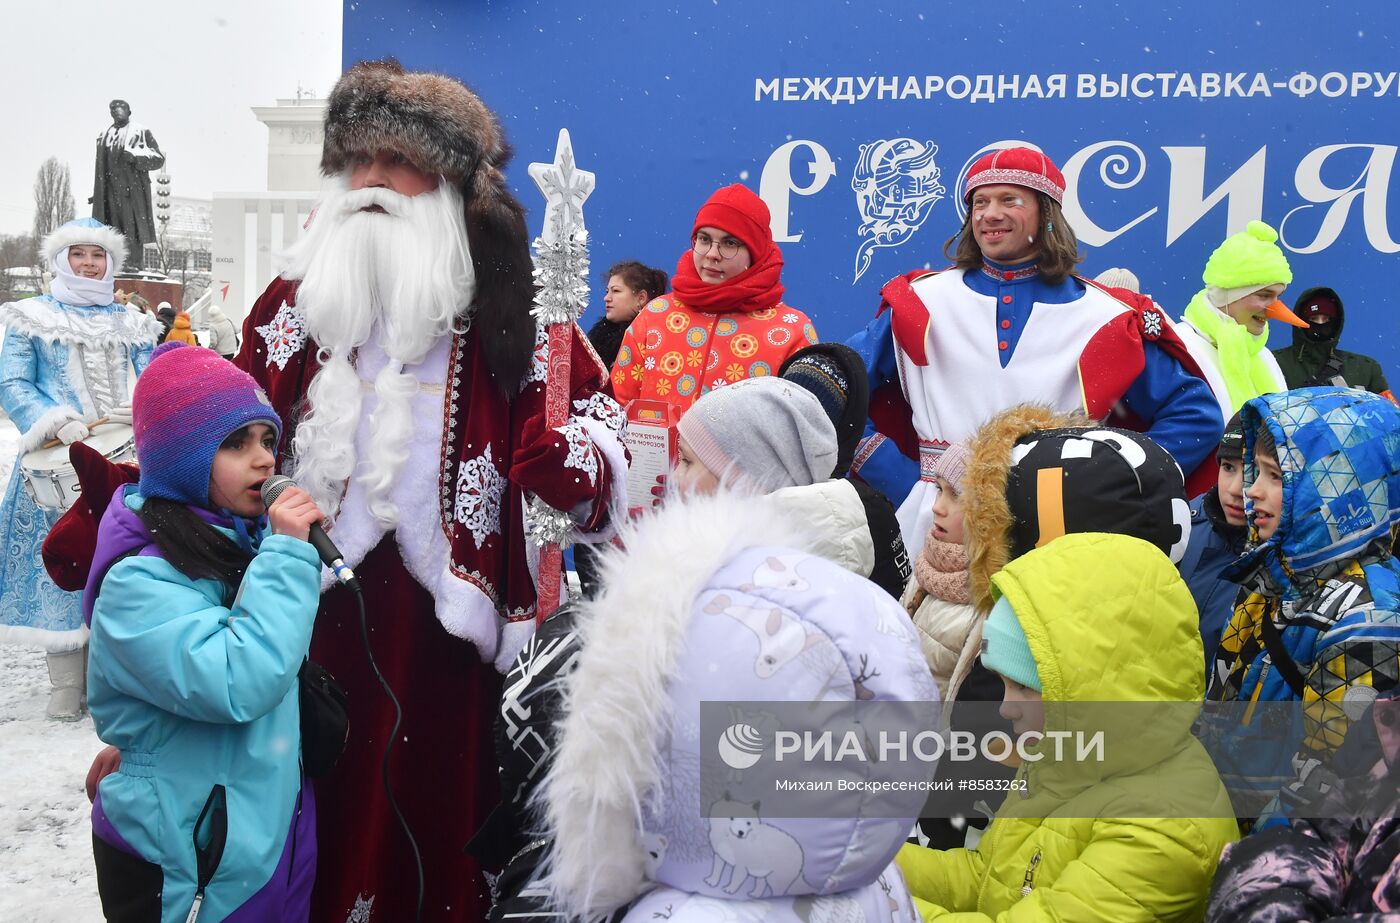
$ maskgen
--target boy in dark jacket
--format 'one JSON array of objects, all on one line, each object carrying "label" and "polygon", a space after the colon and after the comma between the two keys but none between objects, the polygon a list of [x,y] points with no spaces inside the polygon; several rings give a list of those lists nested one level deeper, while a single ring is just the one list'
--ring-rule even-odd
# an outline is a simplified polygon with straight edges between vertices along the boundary
[{"label": "boy in dark jacket", "polygon": [[1191,503],[1191,539],[1179,569],[1197,605],[1207,670],[1219,644],[1224,626],[1232,613],[1239,586],[1225,577],[1223,571],[1245,552],[1247,536],[1243,490],[1243,465],[1244,437],[1238,413],[1229,421],[1217,451],[1218,485]]},{"label": "boy in dark jacket", "polygon": [[1304,291],[1295,304],[1294,313],[1306,320],[1309,327],[1293,329],[1293,345],[1272,350],[1290,389],[1326,385],[1359,388],[1393,398],[1379,363],[1371,357],[1338,348],[1343,329],[1344,313],[1342,300],[1333,288],[1315,287]]}]

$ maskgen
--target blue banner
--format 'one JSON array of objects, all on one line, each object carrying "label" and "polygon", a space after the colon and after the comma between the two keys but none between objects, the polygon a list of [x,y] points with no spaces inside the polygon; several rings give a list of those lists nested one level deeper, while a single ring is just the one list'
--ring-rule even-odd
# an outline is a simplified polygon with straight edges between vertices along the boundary
[{"label": "blue banner", "polygon": [[[1376,356],[1388,371],[1400,373],[1400,343],[1393,305],[1400,282],[1400,209],[1389,202],[1400,132],[1400,80],[1393,48],[1400,35],[1400,6],[1365,4],[1349,10],[1296,0],[1169,5],[1013,0],[938,14],[930,4],[914,2],[763,4],[702,0],[672,6],[611,0],[576,3],[434,3],[355,0],[344,5],[344,62],[394,55],[410,68],[442,71],[466,81],[500,116],[517,156],[508,173],[538,232],[543,203],[525,171],[526,163],[552,160],[558,129],[569,128],[579,166],[597,173],[597,189],[586,207],[596,269],[630,258],[674,272],[699,205],[718,186],[742,181],[764,196],[785,258],[786,301],[810,314],[824,340],[845,340],[874,314],[883,282],[912,268],[947,266],[942,247],[962,222],[961,183],[971,162],[991,147],[1028,142],[1049,154],[1067,177],[1066,214],[1083,244],[1085,275],[1126,266],[1175,318],[1199,287],[1206,258],[1223,238],[1257,217],[1277,227],[1294,272],[1285,303],[1315,284],[1336,288],[1347,309],[1343,348]],[[601,315],[602,282],[596,279],[585,325]],[[1270,346],[1288,345],[1292,328],[1274,323]]]}]

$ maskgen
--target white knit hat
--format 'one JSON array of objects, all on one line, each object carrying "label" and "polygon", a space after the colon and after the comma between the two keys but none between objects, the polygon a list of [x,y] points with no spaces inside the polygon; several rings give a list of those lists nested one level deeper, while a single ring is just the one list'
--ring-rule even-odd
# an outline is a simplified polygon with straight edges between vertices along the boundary
[{"label": "white knit hat", "polygon": [[1140,281],[1134,273],[1127,268],[1115,267],[1106,270],[1096,277],[1095,281],[1106,287],[1126,289],[1135,293],[1141,293]]},{"label": "white knit hat", "polygon": [[678,432],[698,458],[724,484],[763,493],[786,487],[807,485],[829,479],[835,465],[837,450],[836,431],[818,399],[805,388],[780,378],[768,376],[743,380],[709,392],[696,401],[678,423]]}]

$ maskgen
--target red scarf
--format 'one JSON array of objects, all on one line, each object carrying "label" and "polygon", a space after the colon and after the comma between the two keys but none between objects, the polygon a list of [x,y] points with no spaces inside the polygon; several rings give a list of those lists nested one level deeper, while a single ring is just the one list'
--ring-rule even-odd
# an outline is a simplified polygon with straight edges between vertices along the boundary
[{"label": "red scarf", "polygon": [[708,284],[701,279],[695,267],[693,250],[689,250],[681,257],[672,281],[673,292],[684,305],[717,314],[741,312],[748,313],[772,307],[779,303],[784,292],[780,277],[783,261],[781,252],[776,244],[771,244],[765,256],[738,275],[719,284]]}]

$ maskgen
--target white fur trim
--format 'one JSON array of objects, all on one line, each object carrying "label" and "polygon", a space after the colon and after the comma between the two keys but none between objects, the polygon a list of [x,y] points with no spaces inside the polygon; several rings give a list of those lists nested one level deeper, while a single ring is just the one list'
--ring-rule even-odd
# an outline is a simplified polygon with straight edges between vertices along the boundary
[{"label": "white fur trim", "polygon": [[61,427],[69,422],[83,419],[83,413],[65,405],[60,405],[45,411],[21,437],[19,450],[21,454],[40,448],[42,444],[53,438]]},{"label": "white fur trim", "polygon": [[544,881],[552,906],[567,919],[599,918],[637,897],[644,890],[647,855],[640,840],[641,809],[658,785],[659,755],[655,749],[670,718],[668,687],[687,632],[694,600],[717,570],[746,547],[782,546],[808,550],[810,543],[803,527],[735,492],[710,497],[674,497],[657,512],[622,526],[621,533],[627,552],[605,548],[599,560],[601,595],[580,605],[576,622],[581,649],[577,668],[564,679],[558,750],[535,798],[551,849],[544,860]]},{"label": "white fur trim", "polygon": [[79,343],[104,346],[119,345],[131,347],[156,344],[163,329],[159,321],[149,315],[126,309],[117,312],[89,311],[60,305],[50,297],[39,297],[10,303],[4,306],[3,323],[8,330],[36,339],[58,343]]},{"label": "white fur trim", "polygon": [[50,654],[68,653],[80,649],[89,642],[89,630],[85,624],[71,631],[59,631],[22,626],[0,625],[0,643],[11,644],[44,651]]},{"label": "white fur trim", "polygon": [[500,643],[495,663],[496,668],[503,676],[509,672],[520,652],[535,632],[536,624],[534,618],[505,622],[502,630]]},{"label": "white fur trim", "polygon": [[[623,444],[614,431],[603,422],[594,418],[575,415],[571,419],[578,421],[606,463],[610,478],[610,500],[607,516],[596,530],[590,532],[576,531],[575,540],[585,544],[607,542],[617,533],[617,524],[627,519],[627,479],[628,465]],[[576,520],[587,516],[593,509],[593,503],[589,501],[583,511],[574,511]]]},{"label": "white fur trim", "polygon": [[[472,642],[484,662],[498,661],[502,621],[492,601],[474,584],[451,572],[451,545],[441,525],[438,489],[441,445],[442,394],[429,391],[416,393],[411,400],[412,427],[406,457],[388,497],[397,509],[401,526],[394,531],[401,561],[412,577],[433,596],[436,618],[450,635]],[[368,459],[367,445],[375,438],[370,422],[378,402],[374,391],[364,395],[355,436],[356,457],[360,460],[336,516],[331,536],[349,566],[357,567],[389,531],[370,513],[366,487],[360,477]],[[433,383],[445,377],[446,353],[435,353],[414,369],[422,381]],[[322,588],[332,585],[335,578],[327,571],[323,571]]]},{"label": "white fur trim", "polygon": [[46,265],[51,265],[63,249],[78,244],[96,244],[108,252],[117,267],[124,265],[127,254],[127,244],[122,234],[114,228],[104,225],[96,228],[77,225],[65,225],[55,230],[45,237],[41,245],[41,252],[45,258]]}]

